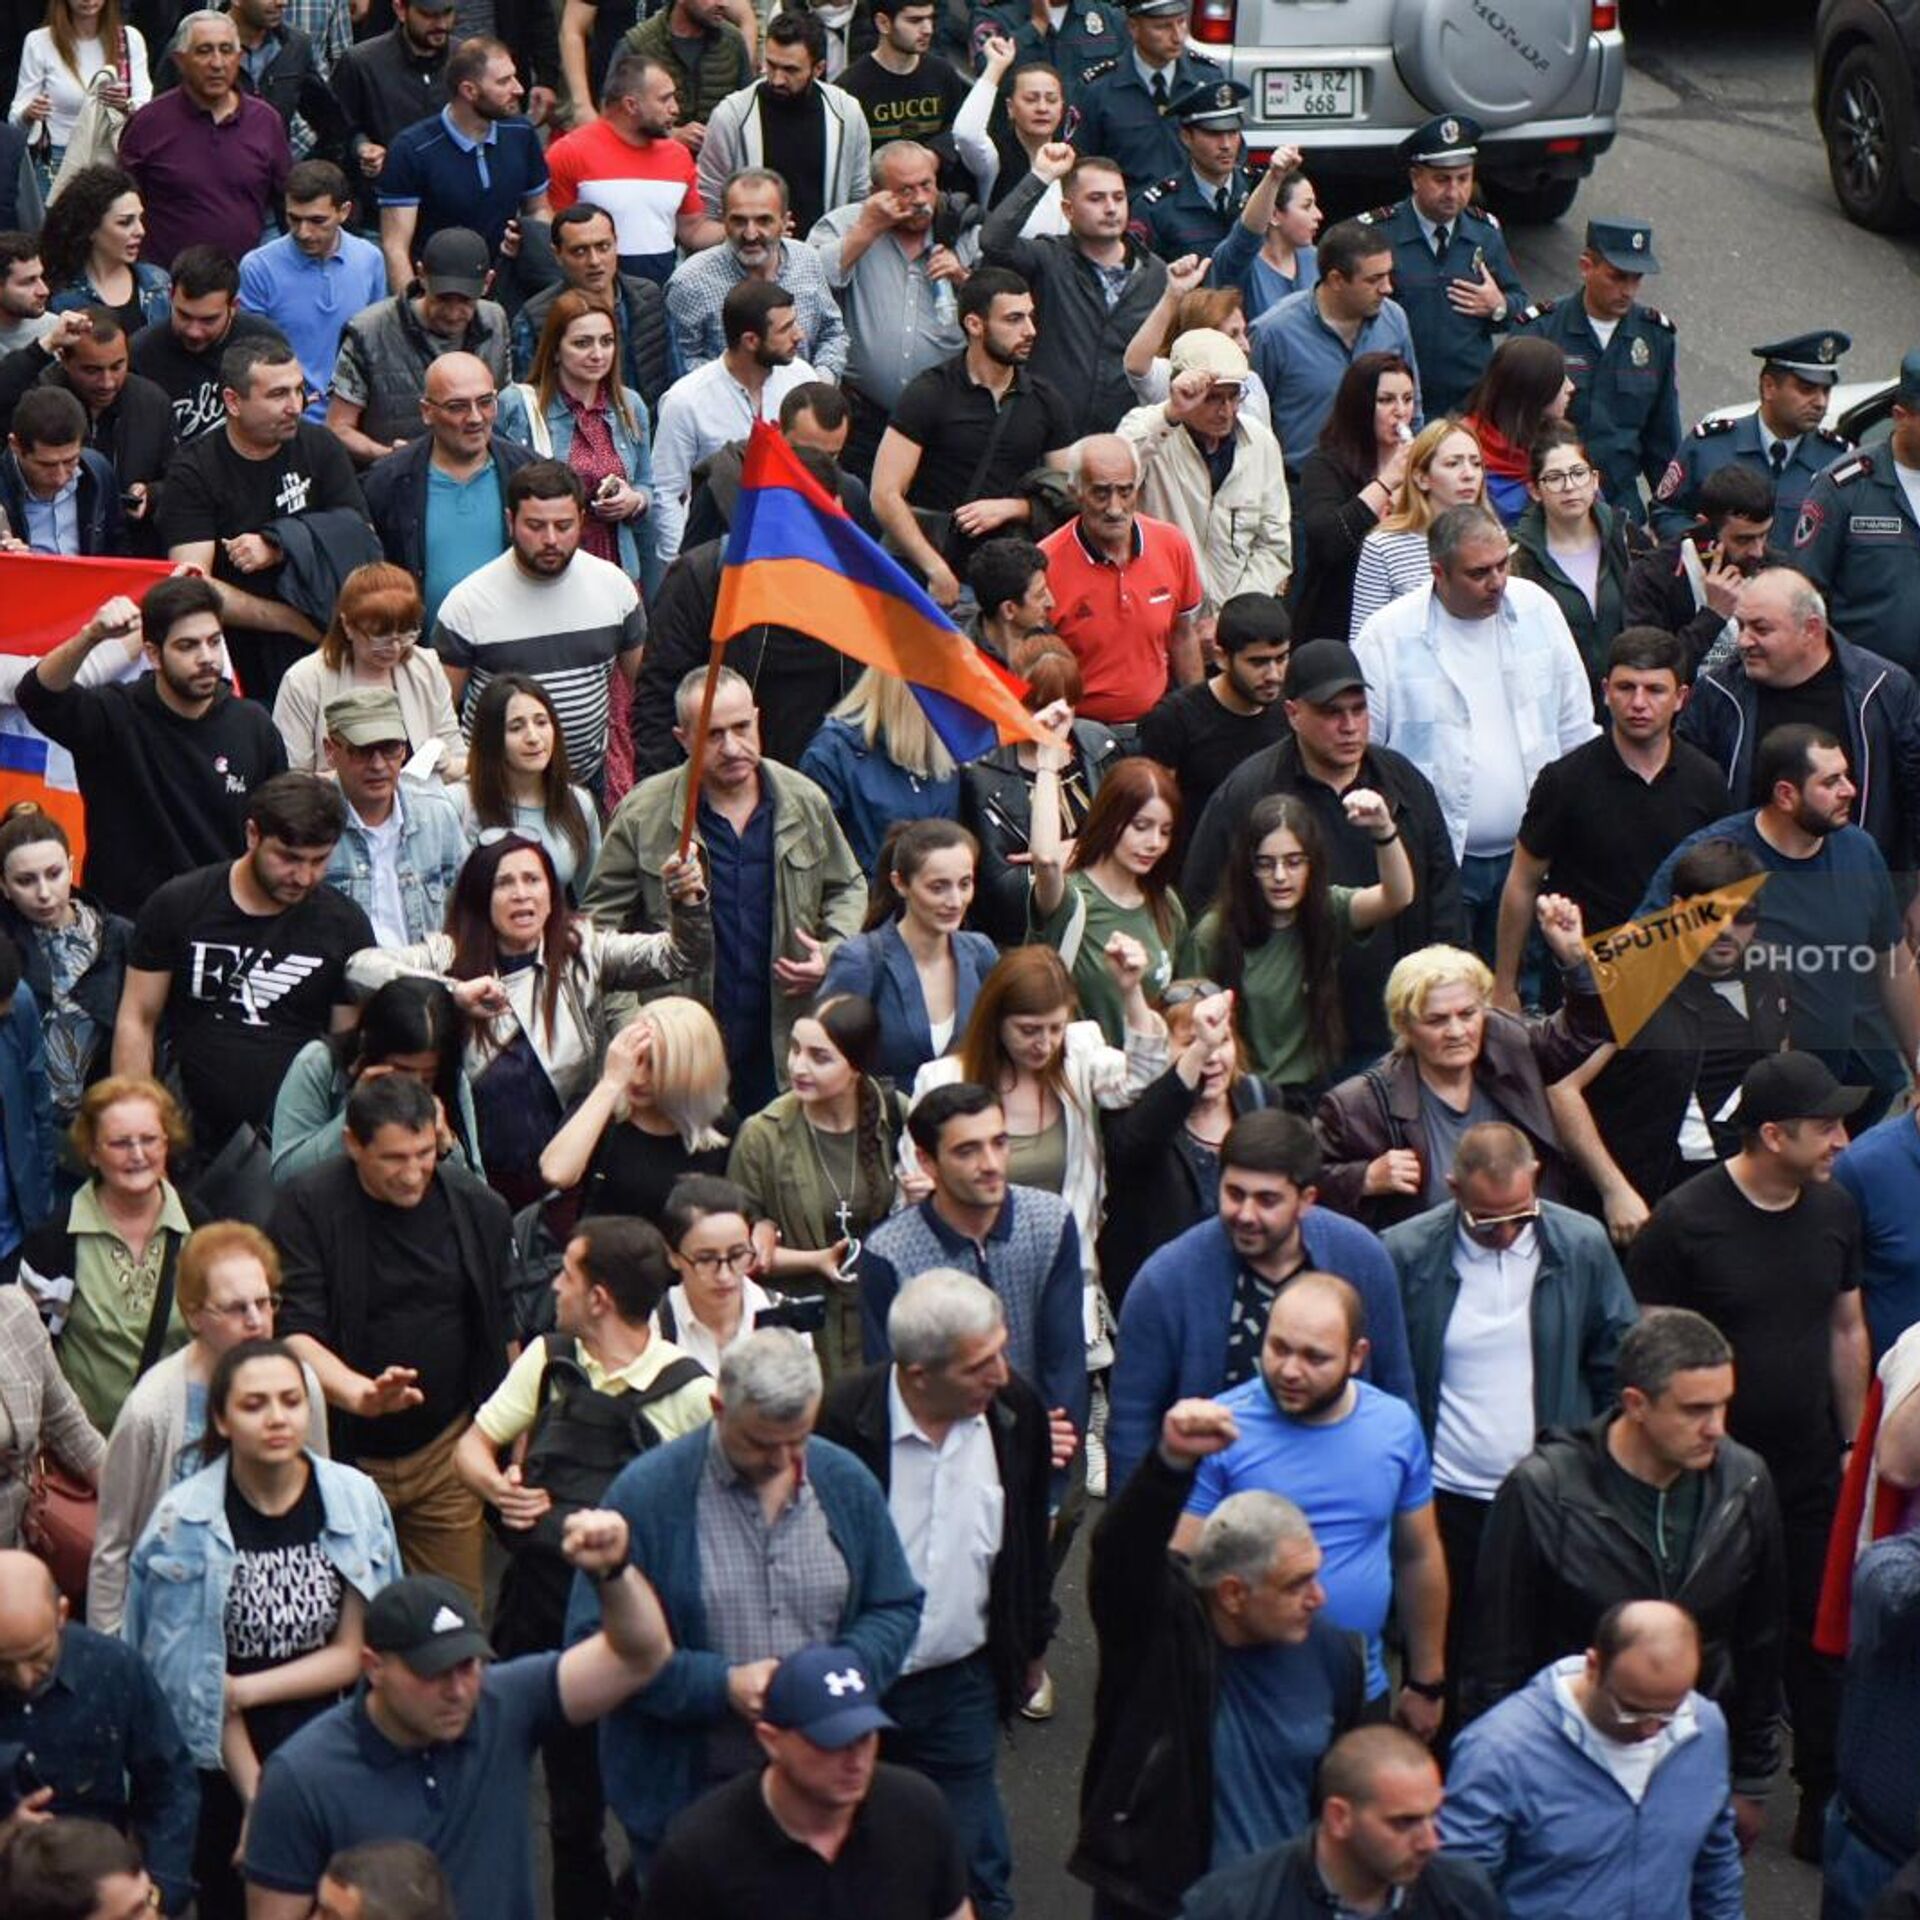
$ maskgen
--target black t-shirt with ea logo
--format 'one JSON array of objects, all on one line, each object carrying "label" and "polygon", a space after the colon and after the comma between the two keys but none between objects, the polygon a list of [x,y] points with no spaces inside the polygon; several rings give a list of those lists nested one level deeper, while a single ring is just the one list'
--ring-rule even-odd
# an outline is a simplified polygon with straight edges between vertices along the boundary
[{"label": "black t-shirt with ea logo", "polygon": [[344,970],[353,953],[376,944],[372,928],[360,906],[324,884],[299,904],[272,916],[245,913],[232,898],[229,865],[221,863],[180,876],[157,889],[138,914],[130,954],[131,967],[172,975],[163,1031],[182,1080],[199,1147],[215,1154],[241,1122],[264,1126],[269,1121],[282,1079],[301,1047],[328,1032],[333,1007],[349,1002]]}]

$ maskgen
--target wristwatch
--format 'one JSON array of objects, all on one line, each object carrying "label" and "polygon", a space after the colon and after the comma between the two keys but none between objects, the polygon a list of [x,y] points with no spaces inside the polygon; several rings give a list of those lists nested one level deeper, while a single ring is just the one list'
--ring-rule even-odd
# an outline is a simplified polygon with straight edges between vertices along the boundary
[{"label": "wristwatch", "polygon": [[1444,1678],[1427,1682],[1420,1681],[1408,1676],[1402,1680],[1403,1690],[1411,1692],[1431,1702],[1438,1702],[1444,1699],[1446,1691],[1446,1682]]}]

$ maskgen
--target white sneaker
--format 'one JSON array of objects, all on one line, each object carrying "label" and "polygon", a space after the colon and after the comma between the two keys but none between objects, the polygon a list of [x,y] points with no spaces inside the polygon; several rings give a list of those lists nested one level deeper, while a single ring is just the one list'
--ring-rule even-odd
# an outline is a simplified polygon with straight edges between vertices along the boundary
[{"label": "white sneaker", "polygon": [[1089,1497],[1105,1499],[1108,1489],[1108,1463],[1103,1433],[1096,1429],[1090,1429],[1086,1437],[1086,1489]]},{"label": "white sneaker", "polygon": [[1044,1721],[1050,1719],[1055,1711],[1055,1699],[1054,1684],[1049,1670],[1042,1675],[1039,1687],[1021,1706],[1019,1710],[1022,1717],[1031,1721]]}]

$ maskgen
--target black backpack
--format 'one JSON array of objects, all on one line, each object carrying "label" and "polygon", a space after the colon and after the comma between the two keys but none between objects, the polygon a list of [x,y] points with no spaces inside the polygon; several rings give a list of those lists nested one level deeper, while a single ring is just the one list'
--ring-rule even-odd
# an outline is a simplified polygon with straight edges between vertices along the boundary
[{"label": "black backpack", "polygon": [[633,1459],[664,1442],[648,1410],[708,1374],[698,1361],[685,1355],[669,1363],[646,1388],[612,1395],[594,1388],[576,1357],[573,1336],[551,1331],[540,1336],[547,1354],[540,1401],[521,1468],[524,1484],[548,1490],[553,1504],[530,1529],[509,1528],[491,1515],[496,1535],[510,1555],[495,1616],[494,1639],[503,1656],[560,1646],[573,1573],[559,1550],[566,1518],[573,1512],[601,1504],[613,1479]]}]

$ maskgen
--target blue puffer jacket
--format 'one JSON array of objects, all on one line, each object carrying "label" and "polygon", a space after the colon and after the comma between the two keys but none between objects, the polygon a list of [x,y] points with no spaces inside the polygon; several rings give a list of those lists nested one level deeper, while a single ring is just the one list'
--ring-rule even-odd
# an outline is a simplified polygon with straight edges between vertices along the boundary
[{"label": "blue puffer jacket", "polygon": [[[226,1513],[228,1462],[222,1457],[165,1494],[133,1552],[121,1637],[140,1653],[167,1698],[198,1768],[219,1769],[226,1663],[224,1616],[237,1555]],[[320,1546],[347,1585],[368,1601],[403,1571],[388,1504],[372,1481],[358,1470],[309,1453],[306,1457],[317,1480],[325,1516]]]}]

